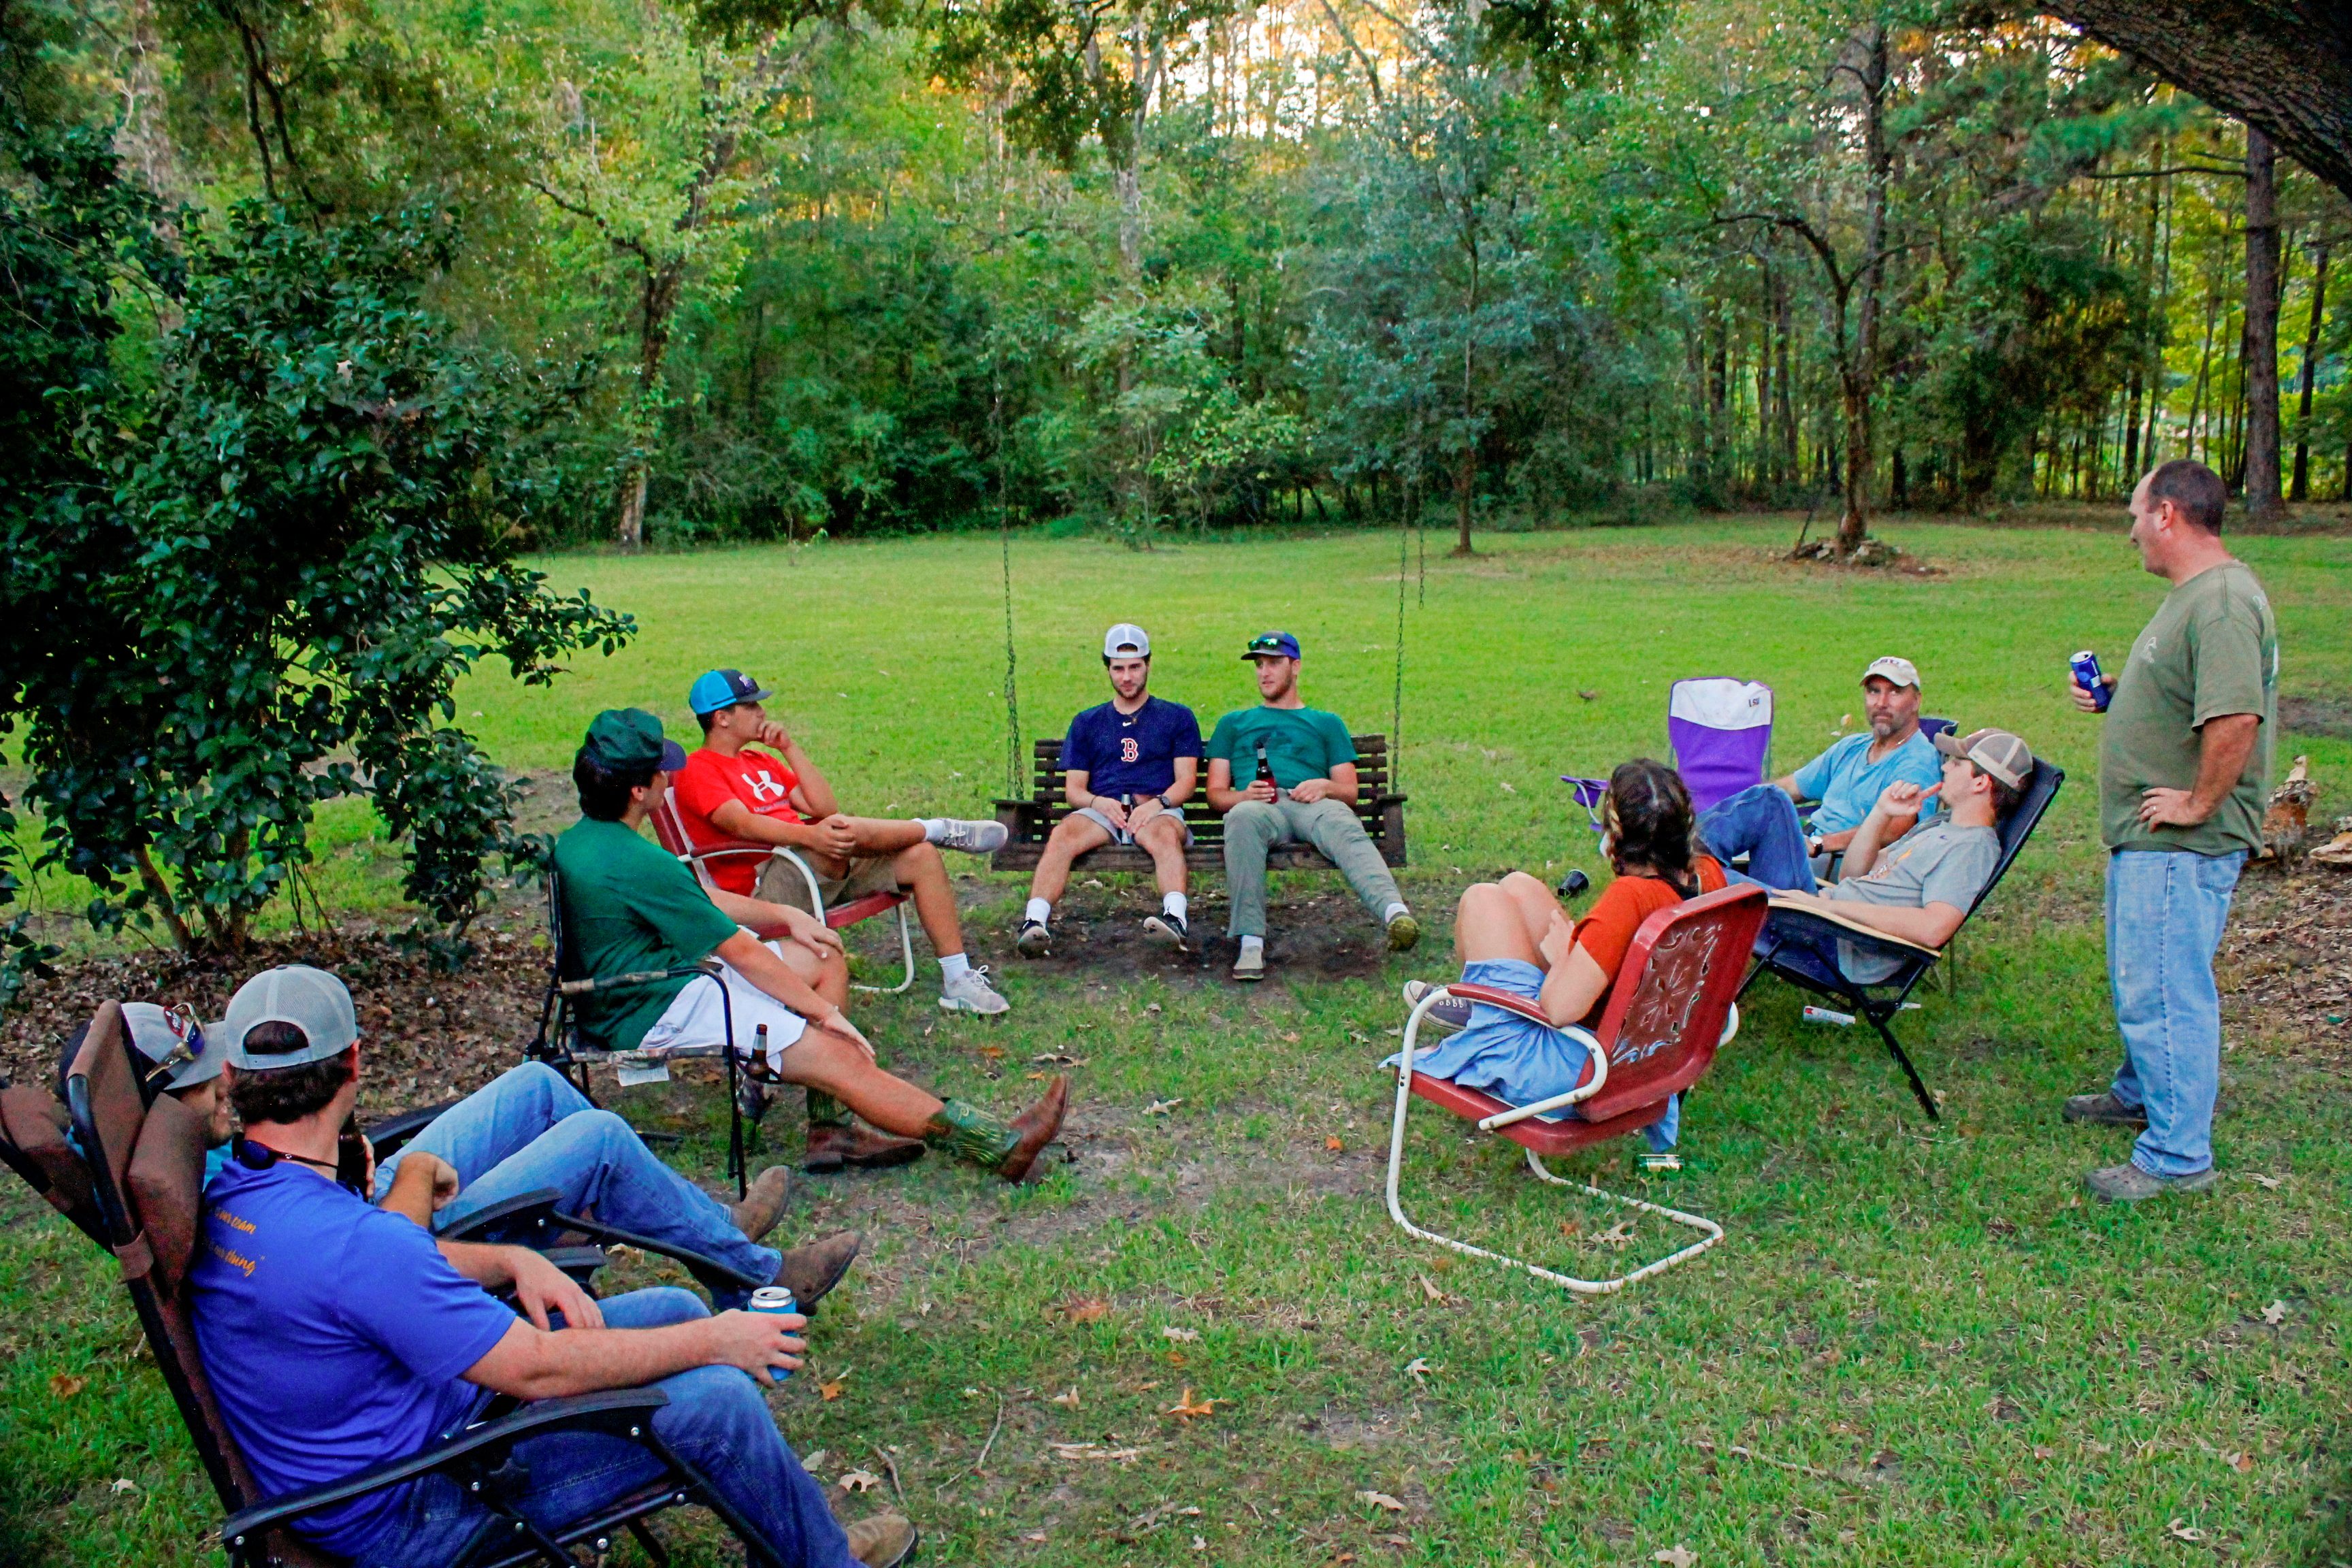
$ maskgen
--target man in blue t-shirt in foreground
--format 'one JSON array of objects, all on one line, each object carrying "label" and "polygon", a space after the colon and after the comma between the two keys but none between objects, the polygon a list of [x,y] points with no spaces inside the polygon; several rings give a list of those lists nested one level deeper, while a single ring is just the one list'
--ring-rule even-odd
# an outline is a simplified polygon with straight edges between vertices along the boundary
[{"label": "man in blue t-shirt in foreground", "polygon": [[[1919,728],[1920,679],[1913,662],[1889,655],[1872,661],[1862,679],[1867,730],[1843,737],[1795,773],[1724,798],[1700,815],[1696,827],[1710,852],[1727,866],[1735,857],[1768,854],[1778,859],[1791,847],[1809,862],[1813,880],[1832,880],[1833,856],[1844,852],[1887,788],[1901,782],[1927,790],[1942,777],[1943,759]],[[1930,795],[1917,822],[1904,817],[1888,822],[1888,842],[1934,816],[1939,804]],[[1759,874],[1759,879],[1776,886],[1791,885],[1790,879]],[[1799,805],[1815,802],[1808,818],[1800,818]]]},{"label": "man in blue t-shirt in foreground", "polygon": [[1060,747],[1066,798],[1073,809],[1053,830],[1038,860],[1016,945],[1024,957],[1042,957],[1051,950],[1051,908],[1066,889],[1075,858],[1106,844],[1139,845],[1151,856],[1162,910],[1143,921],[1147,937],[1181,952],[1189,949],[1186,850],[1192,837],[1181,809],[1195,788],[1202,742],[1193,710],[1148,693],[1151,645],[1142,626],[1120,622],[1106,633],[1102,657],[1113,692],[1112,701],[1081,711],[1072,721]]},{"label": "man in blue t-shirt in foreground", "polygon": [[[429,1150],[406,1153],[380,1207],[338,1180],[338,1142],[357,1098],[358,1032],[349,992],[324,972],[291,965],[255,976],[232,999],[226,1021],[228,1092],[245,1128],[232,1161],[206,1189],[202,1243],[190,1276],[198,1352],[226,1423],[268,1497],[317,1486],[414,1453],[478,1419],[494,1393],[530,1401],[656,1384],[670,1400],[652,1418],[659,1437],[707,1479],[788,1568],[898,1564],[913,1552],[915,1529],[896,1514],[865,1521],[845,1534],[775,1427],[757,1384],[802,1365],[803,1316],[709,1311],[690,1291],[659,1288],[594,1301],[544,1258],[524,1247],[437,1242],[428,1227],[433,1212],[457,1195],[457,1173]],[[453,1561],[489,1515],[454,1481],[432,1476],[310,1515],[300,1532],[361,1568]],[[541,1528],[562,1529],[657,1479],[661,1467],[639,1446],[603,1436],[560,1432],[518,1444],[515,1458],[529,1470],[517,1507]],[[511,1287],[521,1316],[494,1300],[485,1287]]]}]

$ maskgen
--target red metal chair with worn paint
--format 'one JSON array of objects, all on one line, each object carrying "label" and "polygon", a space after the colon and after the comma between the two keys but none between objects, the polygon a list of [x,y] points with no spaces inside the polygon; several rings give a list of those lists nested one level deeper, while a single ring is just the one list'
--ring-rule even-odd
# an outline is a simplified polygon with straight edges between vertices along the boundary
[{"label": "red metal chair with worn paint", "polygon": [[[1665,1117],[1672,1097],[1692,1087],[1738,1028],[1736,997],[1768,909],[1765,889],[1743,883],[1655,912],[1641,926],[1623,961],[1598,1028],[1584,1037],[1590,1053],[1583,1080],[1566,1092],[1520,1107],[1413,1069],[1420,1028],[1431,1007],[1449,997],[1500,1007],[1551,1027],[1541,1007],[1512,993],[1461,982],[1430,989],[1412,1008],[1397,1063],[1397,1087],[1386,1183],[1388,1212],[1398,1226],[1418,1238],[1516,1268],[1578,1294],[1607,1295],[1686,1261],[1718,1243],[1725,1233],[1715,1221],[1553,1174],[1543,1160],[1643,1130]],[[1417,1097],[1523,1146],[1529,1169],[1538,1179],[1645,1212],[1701,1232],[1700,1240],[1613,1279],[1586,1280],[1421,1227],[1407,1217],[1399,1200],[1407,1110]]]}]

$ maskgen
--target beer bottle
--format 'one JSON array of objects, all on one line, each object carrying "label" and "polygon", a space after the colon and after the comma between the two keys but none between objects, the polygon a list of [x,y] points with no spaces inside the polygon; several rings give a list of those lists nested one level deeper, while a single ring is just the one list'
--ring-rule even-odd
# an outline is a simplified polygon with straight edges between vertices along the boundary
[{"label": "beer bottle", "polygon": [[1255,745],[1255,780],[1271,784],[1275,783],[1275,775],[1268,759],[1266,745],[1262,741]]}]

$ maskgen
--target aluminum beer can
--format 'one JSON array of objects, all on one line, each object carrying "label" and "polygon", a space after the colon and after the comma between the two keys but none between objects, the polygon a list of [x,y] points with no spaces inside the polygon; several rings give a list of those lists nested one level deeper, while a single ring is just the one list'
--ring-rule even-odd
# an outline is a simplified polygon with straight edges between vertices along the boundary
[{"label": "aluminum beer can", "polygon": [[2098,662],[2093,650],[2086,649],[2074,653],[2070,659],[2070,667],[2078,684],[2093,694],[2097,710],[2105,711],[2112,698],[2112,689],[2104,681]]},{"label": "aluminum beer can", "polygon": [[[752,1312],[777,1315],[796,1313],[798,1310],[796,1298],[793,1290],[786,1287],[772,1286],[754,1289],[745,1310]],[[772,1375],[779,1381],[793,1375],[789,1370],[778,1367],[772,1369]]]}]

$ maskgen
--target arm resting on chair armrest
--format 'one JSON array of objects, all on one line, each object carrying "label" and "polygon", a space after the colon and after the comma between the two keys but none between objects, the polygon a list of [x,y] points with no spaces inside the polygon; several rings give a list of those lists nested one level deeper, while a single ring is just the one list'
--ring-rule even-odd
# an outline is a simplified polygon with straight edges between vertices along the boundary
[{"label": "arm resting on chair armrest", "polygon": [[512,1415],[472,1426],[404,1458],[387,1462],[340,1481],[275,1498],[229,1517],[221,1529],[224,1541],[231,1542],[288,1525],[314,1514],[429,1474],[474,1462],[494,1468],[507,1448],[520,1439],[562,1430],[599,1432],[626,1439],[640,1432],[650,1433],[652,1413],[669,1403],[659,1388],[643,1386],[540,1401]]},{"label": "arm resting on chair armrest", "polygon": [[1795,919],[1816,921],[1828,927],[1836,928],[1834,934],[1867,949],[1874,947],[1885,956],[1940,958],[1940,946],[1915,942],[1856,920],[1839,905],[1826,900],[1783,894],[1769,900],[1772,918],[1776,921]]}]

